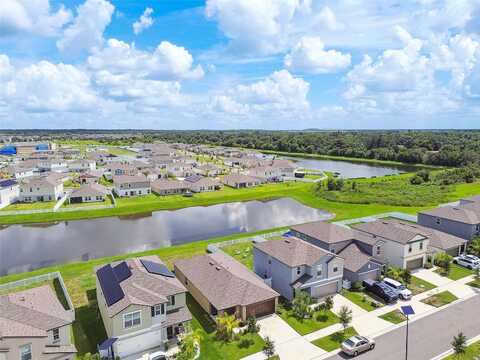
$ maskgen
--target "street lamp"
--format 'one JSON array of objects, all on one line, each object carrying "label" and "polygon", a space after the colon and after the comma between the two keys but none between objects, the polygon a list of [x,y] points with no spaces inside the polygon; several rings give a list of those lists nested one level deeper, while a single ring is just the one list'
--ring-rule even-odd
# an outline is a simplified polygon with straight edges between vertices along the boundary
[{"label": "street lamp", "polygon": [[405,359],[408,360],[408,347],[409,327],[409,315],[414,315],[415,313],[412,307],[413,306],[408,305],[406,306],[401,306],[402,313],[406,316],[407,320],[406,333],[406,344],[405,355]]}]

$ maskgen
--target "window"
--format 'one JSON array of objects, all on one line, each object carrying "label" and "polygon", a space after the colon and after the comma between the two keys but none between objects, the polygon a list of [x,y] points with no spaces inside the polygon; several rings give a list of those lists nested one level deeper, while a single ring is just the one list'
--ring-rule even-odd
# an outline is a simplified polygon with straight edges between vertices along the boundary
[{"label": "window", "polygon": [[381,247],[379,244],[376,249],[377,255],[380,255],[381,253]]},{"label": "window", "polygon": [[334,267],[333,270],[334,273],[338,271],[338,267]]},{"label": "window", "polygon": [[320,277],[322,274],[322,266],[320,265],[318,266],[317,267],[317,277]]},{"label": "window", "polygon": [[171,306],[175,305],[175,297],[174,295],[172,296],[168,296],[168,305]]},{"label": "window", "polygon": [[152,317],[163,315],[165,312],[165,305],[163,304],[159,304],[152,307]]},{"label": "window", "polygon": [[56,342],[60,340],[59,330],[60,329],[56,328],[52,330],[53,334],[53,341]]},{"label": "window", "polygon": [[441,219],[440,218],[436,218],[436,224],[440,224],[439,225],[441,224]]},{"label": "window", "polygon": [[32,360],[32,349],[31,344],[27,344],[20,347],[20,360]]},{"label": "window", "polygon": [[299,274],[300,276],[301,270],[301,268],[299,267],[297,267],[296,271],[298,276]]},{"label": "window", "polygon": [[420,242],[419,245],[420,250],[423,250],[423,242]]},{"label": "window", "polygon": [[409,253],[412,252],[412,246],[410,243],[408,250]]},{"label": "window", "polygon": [[137,312],[128,313],[123,315],[124,325],[124,327],[125,329],[138,326],[141,325],[141,311],[135,311]]}]

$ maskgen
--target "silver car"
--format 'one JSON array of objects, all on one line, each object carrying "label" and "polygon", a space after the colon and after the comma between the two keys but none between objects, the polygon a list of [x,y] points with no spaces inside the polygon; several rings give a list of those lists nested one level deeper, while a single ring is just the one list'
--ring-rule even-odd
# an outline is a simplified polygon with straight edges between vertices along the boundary
[{"label": "silver car", "polygon": [[350,338],[343,342],[341,348],[344,353],[350,356],[356,356],[363,352],[375,349],[375,344],[374,340],[368,338],[363,336],[356,335]]}]

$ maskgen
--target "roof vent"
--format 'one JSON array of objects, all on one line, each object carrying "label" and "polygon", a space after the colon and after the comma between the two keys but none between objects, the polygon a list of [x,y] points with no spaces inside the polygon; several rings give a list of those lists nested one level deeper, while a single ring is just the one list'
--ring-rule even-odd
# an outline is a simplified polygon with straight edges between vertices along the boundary
[{"label": "roof vent", "polygon": [[285,239],[285,243],[290,243],[292,242],[288,239]]},{"label": "roof vent", "polygon": [[219,271],[222,269],[218,266],[216,266],[216,270]]},{"label": "roof vent", "polygon": [[25,301],[25,297],[23,296],[22,296],[18,299],[23,302]]},{"label": "roof vent", "polygon": [[212,261],[209,261],[209,264],[212,266],[216,264]]}]

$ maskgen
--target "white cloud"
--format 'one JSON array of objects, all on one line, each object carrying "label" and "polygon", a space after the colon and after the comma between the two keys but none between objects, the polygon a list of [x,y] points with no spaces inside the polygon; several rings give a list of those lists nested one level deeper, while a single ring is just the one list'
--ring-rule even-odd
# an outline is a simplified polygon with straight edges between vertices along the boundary
[{"label": "white cloud", "polygon": [[309,108],[307,97],[310,87],[309,83],[302,79],[294,77],[286,70],[281,70],[273,73],[263,80],[247,85],[239,85],[224,94],[214,96],[210,104],[211,109],[235,115],[247,115],[255,116],[261,113],[272,115],[278,112],[291,114],[296,111],[303,111]]},{"label": "white cloud", "polygon": [[87,0],[77,8],[77,16],[71,25],[64,30],[62,38],[57,41],[57,46],[59,50],[66,52],[77,53],[84,49],[89,50],[99,47],[104,43],[103,34],[106,28],[110,23],[114,11],[114,7],[108,0]]},{"label": "white cloud", "polygon": [[154,22],[153,18],[151,16],[153,12],[153,8],[147,7],[143,13],[137,21],[133,23],[133,30],[136,35],[140,34],[142,31],[152,26]]},{"label": "white cloud", "polygon": [[287,46],[288,35],[292,29],[291,23],[296,15],[305,12],[305,6],[298,0],[207,0],[206,7],[206,17],[217,20],[220,28],[231,41],[232,46],[235,50],[262,55],[266,55],[279,52]]},{"label": "white cloud", "polygon": [[203,77],[204,72],[201,66],[193,67],[193,56],[183,47],[177,46],[167,41],[162,41],[153,52],[142,51],[135,48],[134,44],[130,45],[122,41],[114,39],[109,39],[106,47],[100,50],[94,50],[92,54],[88,59],[88,65],[95,70],[99,70],[106,69],[113,73],[135,73],[138,77],[162,80],[197,79]]},{"label": "white cloud", "polygon": [[34,34],[42,36],[51,36],[56,35],[63,26],[70,21],[72,16],[70,11],[65,9],[63,5],[59,7],[57,11],[53,12],[50,5],[49,0],[2,0],[0,8],[0,37],[15,34],[23,33]]},{"label": "white cloud", "polygon": [[61,64],[56,64],[46,61],[40,61],[39,63],[33,64],[17,70],[5,84],[7,89],[5,97],[10,104],[22,110],[32,112],[42,112],[49,111],[53,112],[84,111],[90,111],[97,101],[96,93],[91,86],[90,77],[84,72],[71,65]]},{"label": "white cloud", "polygon": [[291,52],[285,56],[284,61],[285,66],[295,71],[300,71],[313,74],[332,73],[346,68],[350,66],[351,60],[350,54],[344,54],[335,50],[325,50],[324,44],[319,37],[303,37],[293,48]]},{"label": "white cloud", "polygon": [[315,28],[319,29],[323,28],[327,30],[334,31],[343,29],[346,26],[338,20],[335,14],[330,7],[326,6],[314,17]]}]

